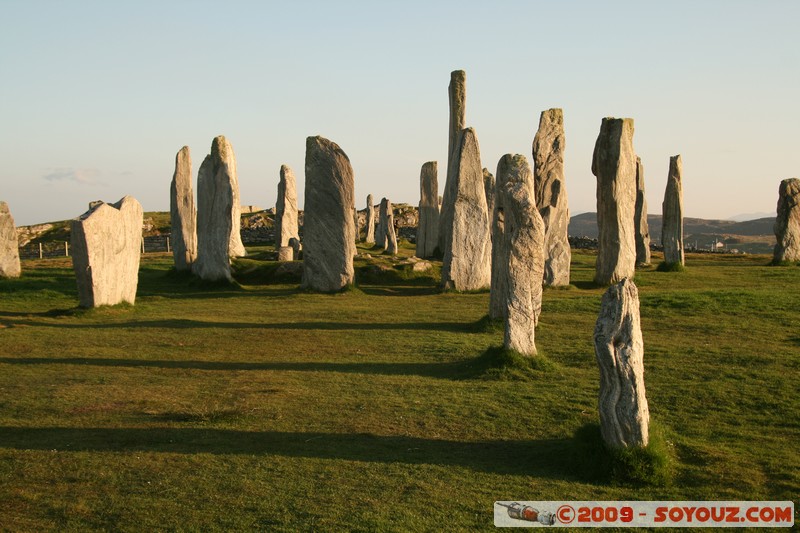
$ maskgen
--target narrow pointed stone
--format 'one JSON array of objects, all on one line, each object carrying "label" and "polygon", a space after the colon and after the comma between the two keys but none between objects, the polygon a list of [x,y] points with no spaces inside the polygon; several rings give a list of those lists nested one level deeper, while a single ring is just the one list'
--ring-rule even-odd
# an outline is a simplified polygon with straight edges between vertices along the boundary
[{"label": "narrow pointed stone", "polygon": [[438,248],[439,218],[438,191],[438,164],[435,160],[422,165],[420,176],[420,189],[419,218],[417,230],[416,251],[416,256],[422,258],[432,257]]},{"label": "narrow pointed stone", "polygon": [[197,256],[196,212],[192,184],[190,148],[186,145],[176,154],[175,163],[175,169],[170,190],[170,211],[171,229],[170,242],[172,249],[176,271],[190,271]]},{"label": "narrow pointed stone", "polygon": [[633,139],[634,127],[633,119],[604,118],[595,146],[592,164],[592,172],[597,178],[598,257],[596,265],[595,282],[601,285],[609,285],[634,276],[636,255],[634,219],[636,196],[636,183],[635,179],[636,167]]},{"label": "narrow pointed stone", "polygon": [[565,139],[562,109],[556,108],[541,112],[539,126],[533,142],[534,182],[537,205],[545,226],[545,249],[544,284],[550,286],[569,286],[570,274],[571,251],[568,237],[569,211],[564,171],[564,161]]},{"label": "narrow pointed stone", "polygon": [[375,244],[375,212],[373,198],[371,194],[369,194],[366,201],[367,205],[365,236],[365,244]]},{"label": "narrow pointed stone", "polygon": [[680,154],[670,158],[669,172],[662,209],[662,245],[664,249],[664,261],[668,264],[677,264],[684,265],[683,226],[682,170],[682,162]]},{"label": "narrow pointed stone", "polygon": [[645,193],[644,170],[640,157],[636,157],[636,177],[637,193],[634,219],[636,246],[636,264],[642,266],[650,265],[651,259],[649,227],[647,216],[647,203]]},{"label": "narrow pointed stone", "polygon": [[782,180],[780,186],[776,221],[774,225],[774,231],[777,241],[774,251],[774,262],[779,263],[786,261],[795,262],[800,261],[800,181],[796,178]]},{"label": "narrow pointed stone", "polygon": [[454,160],[458,146],[458,140],[462,131],[466,126],[465,116],[466,96],[466,73],[462,70],[451,71],[451,80],[448,88],[449,102],[449,123],[448,158],[446,172],[446,179],[440,214],[438,246],[442,252],[446,246],[446,240],[451,233],[453,220],[453,206],[455,202],[455,187],[451,176],[454,172]]},{"label": "narrow pointed stone", "polygon": [[394,224],[393,208],[391,202],[388,202],[388,208],[386,224],[387,231],[386,232],[386,251],[388,254],[395,255],[397,254],[398,247],[396,233]]},{"label": "narrow pointed stone", "polygon": [[14,221],[6,202],[0,202],[0,278],[18,278],[21,274],[21,265],[19,255],[18,235]]},{"label": "narrow pointed stone", "polygon": [[375,233],[376,247],[380,248],[381,250],[386,251],[389,245],[388,238],[389,240],[389,232],[388,223],[389,215],[392,211],[392,206],[390,201],[386,198],[382,198],[379,206],[378,221],[377,227]]},{"label": "narrow pointed stone", "polygon": [[[482,169],[487,206],[487,211],[490,216],[490,222],[494,211],[496,192],[495,194],[496,187],[495,176],[486,168]],[[491,226],[490,228],[490,236],[491,234]]]},{"label": "narrow pointed stone", "polygon": [[289,166],[284,164],[280,169],[276,206],[275,227],[275,245],[277,249],[289,246],[289,240],[293,238],[299,238],[297,197],[296,186],[296,179],[292,170]]}]

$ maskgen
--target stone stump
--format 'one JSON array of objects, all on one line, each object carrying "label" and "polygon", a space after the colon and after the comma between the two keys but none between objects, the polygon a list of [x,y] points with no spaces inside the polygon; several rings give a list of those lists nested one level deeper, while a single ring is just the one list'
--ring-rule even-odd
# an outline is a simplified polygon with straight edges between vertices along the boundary
[{"label": "stone stump", "polygon": [[114,305],[124,302],[134,304],[138,282],[138,274],[142,242],[143,211],[138,201],[129,195],[114,204],[102,203],[71,222],[71,253],[77,282],[80,306],[87,308],[109,305]]},{"label": "stone stump", "polygon": [[662,245],[664,249],[664,260],[667,265],[676,264],[684,265],[683,226],[682,168],[682,161],[680,155],[670,157],[669,173],[662,208]]},{"label": "stone stump", "polygon": [[643,345],[640,323],[638,291],[632,280],[625,279],[608,288],[602,299],[601,308],[594,333],[595,353],[600,372],[599,410],[602,436],[608,448],[617,449],[647,446],[649,435],[649,413],[644,384]]},{"label": "stone stump", "polygon": [[375,244],[375,212],[372,194],[367,195],[367,207],[366,218],[365,237],[364,242],[367,244]]},{"label": "stone stump", "polygon": [[541,112],[539,126],[534,139],[532,149],[534,165],[534,183],[537,205],[545,226],[545,249],[544,284],[550,286],[569,286],[570,274],[571,251],[568,236],[568,227],[570,218],[564,171],[564,161],[565,139],[562,109],[555,108]]},{"label": "stone stump", "polygon": [[280,176],[278,186],[275,221],[275,243],[276,249],[289,246],[289,240],[292,238],[297,238],[299,234],[298,223],[298,214],[296,184],[296,180],[293,171],[289,166],[284,164],[280,169]]},{"label": "stone stump", "polygon": [[439,219],[438,190],[438,164],[435,160],[422,165],[420,177],[420,189],[419,218],[416,239],[416,257],[427,258],[434,256],[438,247]]},{"label": "stone stump", "polygon": [[170,243],[172,250],[176,271],[190,271],[197,255],[196,213],[192,183],[190,148],[185,146],[176,154],[175,163],[175,169],[170,190],[170,216],[171,226]]},{"label": "stone stump", "polygon": [[278,248],[277,259],[278,262],[293,261],[294,259],[294,249],[290,246],[283,246]]},{"label": "stone stump", "polygon": [[354,282],[353,258],[356,252],[352,207],[354,203],[354,177],[349,158],[337,144],[323,137],[307,137],[305,167],[306,182],[304,208],[305,212],[302,287],[321,292],[332,292],[340,290]]},{"label": "stone stump", "polygon": [[21,274],[21,266],[19,254],[18,237],[16,227],[8,206],[6,202],[0,202],[0,278],[18,278]]},{"label": "stone stump", "polygon": [[796,178],[784,179],[779,186],[779,197],[777,207],[777,215],[774,230],[777,242],[774,249],[774,256],[773,261],[777,264],[785,261],[794,262],[800,261],[800,181]]},{"label": "stone stump", "polygon": [[603,118],[601,129],[595,145],[592,164],[592,172],[597,178],[598,256],[596,266],[595,283],[602,285],[609,285],[634,276],[636,255],[634,219],[636,196],[636,185],[635,178],[636,166],[633,145],[634,124],[632,119]]},{"label": "stone stump", "polygon": [[645,192],[644,171],[640,157],[636,157],[636,181],[637,191],[634,220],[636,249],[636,262],[637,266],[646,266],[650,264],[651,258],[649,227],[647,216],[647,204]]},{"label": "stone stump", "polygon": [[477,136],[472,128],[466,128],[459,136],[453,161],[453,175],[448,178],[448,182],[452,182],[452,217],[445,240],[445,247],[443,251],[442,282],[443,288],[461,291],[468,291],[489,288],[491,281],[491,238],[489,232],[489,219]]}]

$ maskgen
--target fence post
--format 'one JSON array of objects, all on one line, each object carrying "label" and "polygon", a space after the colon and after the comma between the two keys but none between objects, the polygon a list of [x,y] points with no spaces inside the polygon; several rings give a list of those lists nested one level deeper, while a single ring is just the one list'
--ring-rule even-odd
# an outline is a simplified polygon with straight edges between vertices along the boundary
[{"label": "fence post", "polygon": [[68,241],[66,241],[64,242],[65,246],[65,256],[68,257],[69,257],[69,245]]},{"label": "fence post", "polygon": [[39,252],[39,259],[42,259],[43,257],[43,246],[41,242],[38,244]]}]

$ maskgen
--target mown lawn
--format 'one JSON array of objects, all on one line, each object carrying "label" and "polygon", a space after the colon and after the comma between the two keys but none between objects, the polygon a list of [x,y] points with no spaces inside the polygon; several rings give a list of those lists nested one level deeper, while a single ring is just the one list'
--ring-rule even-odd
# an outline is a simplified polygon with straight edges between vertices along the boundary
[{"label": "mown lawn", "polygon": [[637,272],[645,347],[646,384],[652,419],[666,440],[673,462],[672,482],[657,486],[610,482],[584,472],[579,434],[597,423],[598,374],[591,341],[602,290],[592,286],[594,256],[575,252],[570,290],[546,290],[536,344],[553,365],[525,376],[484,373],[476,361],[489,347],[501,344],[502,332],[481,326],[489,294],[438,293],[435,276],[416,277],[369,267],[386,259],[359,259],[359,288],[335,296],[298,292],[296,283],[268,283],[274,264],[239,261],[240,286],[208,288],[170,272],[171,258],[153,253],[143,258],[137,305],[80,311],[69,258],[24,262],[22,279],[0,281],[0,530],[310,530],[399,531],[492,529],[494,500],[795,500],[800,492],[800,267],[768,267],[769,256],[687,256],[687,272],[657,273],[653,267]]}]

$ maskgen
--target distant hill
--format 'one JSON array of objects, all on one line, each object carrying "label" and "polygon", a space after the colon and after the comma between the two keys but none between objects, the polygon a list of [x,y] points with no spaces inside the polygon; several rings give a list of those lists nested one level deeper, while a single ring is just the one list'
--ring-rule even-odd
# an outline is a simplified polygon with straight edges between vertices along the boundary
[{"label": "distant hill", "polygon": [[[684,217],[684,239],[686,247],[695,246],[701,249],[708,249],[711,244],[716,241],[722,241],[728,249],[737,249],[744,252],[753,253],[771,253],[775,243],[773,228],[775,217],[769,217],[741,222],[729,220],[722,220],[704,219]],[[598,234],[596,218],[596,213],[590,212],[574,216],[570,218],[569,232],[570,236],[597,238]],[[652,242],[660,244],[662,219],[661,215],[648,215],[648,224]]]}]

